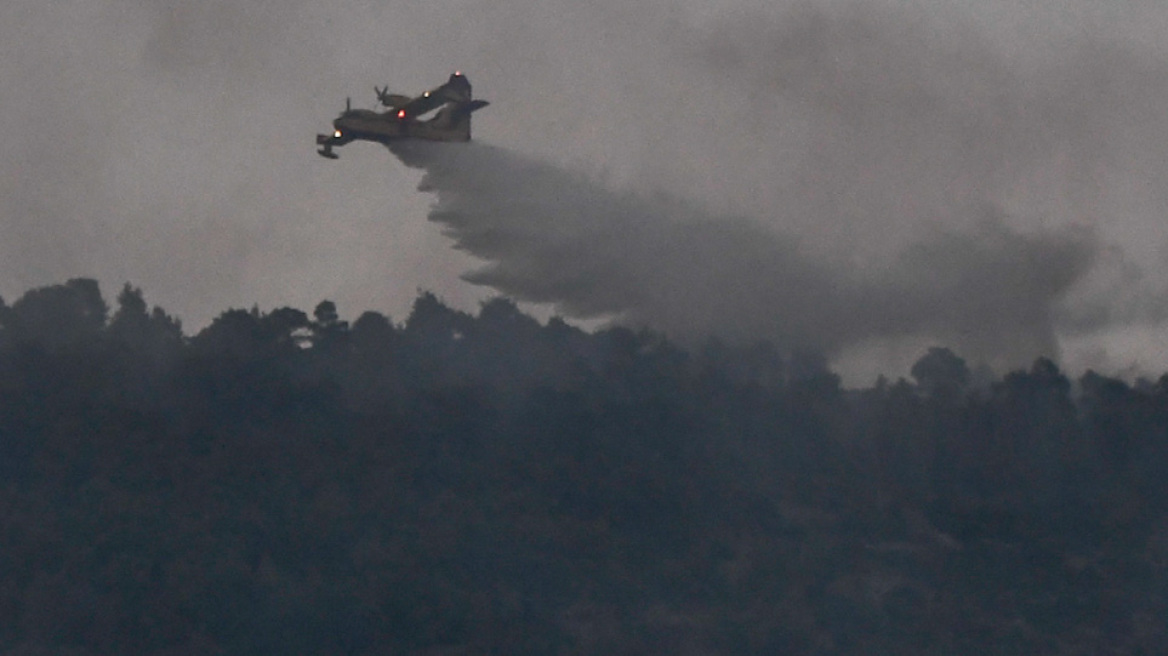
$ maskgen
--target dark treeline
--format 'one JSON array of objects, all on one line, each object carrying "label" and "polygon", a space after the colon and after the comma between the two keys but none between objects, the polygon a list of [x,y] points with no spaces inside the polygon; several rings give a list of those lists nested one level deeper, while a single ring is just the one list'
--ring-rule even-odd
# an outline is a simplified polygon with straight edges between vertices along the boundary
[{"label": "dark treeline", "polygon": [[313,310],[229,310],[193,337],[127,285],[111,310],[91,280],[72,280],[0,305],[0,654],[870,654],[1155,654],[1168,640],[1168,378],[1133,385],[1090,372],[1072,382],[1049,359],[975,387],[967,364],[948,349],[933,348],[912,367],[912,379],[845,391],[821,358],[768,347],[732,348],[713,341],[689,353],[652,333],[615,329],[588,334],[555,319],[542,326],[504,299],[491,300],[473,317],[423,293],[404,324],[369,311],[348,325],[327,300]]}]

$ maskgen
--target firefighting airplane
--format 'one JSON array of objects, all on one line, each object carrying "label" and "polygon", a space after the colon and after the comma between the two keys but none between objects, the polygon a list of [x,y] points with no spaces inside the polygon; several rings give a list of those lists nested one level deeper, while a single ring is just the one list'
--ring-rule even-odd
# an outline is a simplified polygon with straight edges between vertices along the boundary
[{"label": "firefighting airplane", "polygon": [[[333,123],[333,135],[316,134],[319,155],[336,160],[339,156],[331,150],[335,146],[342,146],[354,140],[367,140],[387,144],[392,141],[409,138],[439,141],[470,141],[470,113],[488,105],[488,101],[472,99],[471,84],[461,72],[454,72],[445,84],[413,98],[388,92],[388,86],[384,89],[374,87],[379,102],[388,109],[381,112],[363,109],[352,109],[347,98],[346,108]],[[424,114],[438,110],[431,118],[423,119]]]}]

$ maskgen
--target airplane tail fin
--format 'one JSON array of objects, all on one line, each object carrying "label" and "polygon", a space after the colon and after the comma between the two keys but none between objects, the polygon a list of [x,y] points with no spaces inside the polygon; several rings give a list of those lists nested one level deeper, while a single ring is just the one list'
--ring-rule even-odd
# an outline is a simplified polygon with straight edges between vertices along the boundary
[{"label": "airplane tail fin", "polygon": [[446,97],[453,101],[460,102],[469,102],[472,97],[472,88],[467,78],[461,72],[455,71],[443,86]]},{"label": "airplane tail fin", "polygon": [[473,100],[465,102],[450,103],[440,109],[432,121],[436,127],[451,131],[458,140],[467,141],[471,140],[471,113],[488,105],[488,101],[480,100]]}]

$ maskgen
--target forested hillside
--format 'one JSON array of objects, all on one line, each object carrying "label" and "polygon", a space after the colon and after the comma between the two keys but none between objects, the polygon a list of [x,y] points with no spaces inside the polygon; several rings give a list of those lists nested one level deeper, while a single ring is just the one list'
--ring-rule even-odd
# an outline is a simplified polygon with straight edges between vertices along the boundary
[{"label": "forested hillside", "polygon": [[370,311],[348,325],[327,300],[313,310],[228,310],[194,336],[128,285],[110,309],[93,281],[80,279],[30,292],[0,309],[0,655],[226,654],[1156,654],[1168,641],[1168,378],[1133,385],[1090,372],[1072,381],[1049,360],[975,386],[966,362],[946,348],[931,348],[912,368],[912,379],[845,391],[820,357],[765,344],[733,348],[715,341],[688,352],[653,333],[616,329],[589,334],[554,319],[543,326],[503,299],[491,300],[473,317],[422,294],[402,324]]}]

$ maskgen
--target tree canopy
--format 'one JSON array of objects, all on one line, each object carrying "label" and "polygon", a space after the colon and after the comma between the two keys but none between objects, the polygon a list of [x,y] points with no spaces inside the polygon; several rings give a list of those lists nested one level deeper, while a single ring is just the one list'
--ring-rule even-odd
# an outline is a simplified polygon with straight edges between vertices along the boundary
[{"label": "tree canopy", "polygon": [[1156,654],[1168,638],[1168,378],[1134,385],[1090,371],[1073,381],[1047,358],[986,385],[975,385],[965,361],[946,347],[929,348],[904,379],[861,390],[844,390],[820,353],[784,352],[781,345],[709,343],[692,353],[651,332],[617,328],[588,333],[555,318],[543,325],[503,298],[488,300],[474,316],[423,292],[402,324],[368,311],[349,324],[329,300],[313,309],[229,309],[195,335],[127,284],[111,313],[95,281],[81,279],[30,291],[0,310],[0,646],[0,654],[528,654],[875,654]]}]

